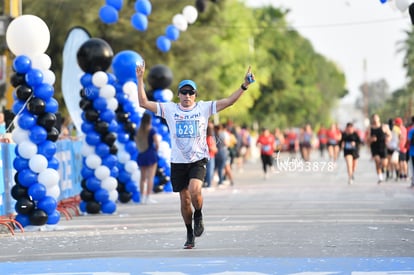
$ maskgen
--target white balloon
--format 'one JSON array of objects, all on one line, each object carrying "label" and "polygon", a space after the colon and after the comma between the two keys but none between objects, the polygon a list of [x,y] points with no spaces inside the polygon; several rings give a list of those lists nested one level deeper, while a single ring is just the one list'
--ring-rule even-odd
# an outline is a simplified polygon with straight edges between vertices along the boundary
[{"label": "white balloon", "polygon": [[188,5],[189,6],[185,6],[182,13],[185,18],[189,24],[193,24],[196,20],[198,16],[198,12],[197,10],[194,6]]},{"label": "white balloon", "polygon": [[94,154],[95,150],[95,147],[93,146],[88,145],[90,144],[84,143],[83,144],[81,150],[81,152],[82,156],[86,157],[92,154]]},{"label": "white balloon", "polygon": [[173,92],[169,89],[163,89],[161,93],[162,93],[162,96],[165,100],[170,101],[172,100],[174,96]]},{"label": "white balloon", "polygon": [[90,154],[92,155],[88,155],[85,160],[86,166],[90,168],[91,169],[95,169],[101,166],[102,160],[99,156],[95,154]]},{"label": "white balloon", "polygon": [[36,154],[37,154],[38,146],[30,141],[24,141],[17,145],[17,150],[20,156],[26,159],[30,159],[32,157]]},{"label": "white balloon", "polygon": [[113,111],[116,111],[118,107],[118,101],[115,97],[111,97],[113,98],[110,98],[106,100],[107,102],[107,108]]},{"label": "white balloon", "polygon": [[46,54],[45,53],[35,56],[31,59],[32,63],[32,67],[44,71],[42,70],[46,70],[50,69],[51,65],[51,58]]},{"label": "white balloon", "polygon": [[48,161],[46,157],[40,154],[37,154],[30,158],[29,163],[29,167],[33,172],[40,173],[46,169],[47,169],[48,163]]},{"label": "white balloon", "polygon": [[395,4],[398,9],[402,12],[403,12],[409,7],[410,3],[410,1],[408,0],[395,0]]},{"label": "white balloon", "polygon": [[34,15],[22,15],[15,18],[9,25],[6,32],[6,39],[8,47],[16,56],[22,55],[26,55],[31,57],[39,55],[45,52],[49,46],[50,38],[50,34],[49,29],[45,22],[40,18]]},{"label": "white balloon", "polygon": [[54,185],[56,186],[51,186],[51,187],[46,189],[46,196],[48,196],[52,197],[57,200],[58,200],[58,199],[60,195],[60,189],[58,185]]},{"label": "white balloon", "polygon": [[50,186],[50,188],[56,185],[58,185],[60,177],[58,172],[57,171],[57,170],[51,168],[47,168],[38,175],[38,182],[41,183],[46,186],[47,190]]},{"label": "white balloon", "polygon": [[109,177],[110,175],[110,171],[108,167],[103,165],[102,165],[98,167],[94,172],[95,177],[101,180],[103,180]]},{"label": "white balloon", "polygon": [[92,83],[97,87],[102,87],[106,85],[108,81],[108,76],[105,72],[101,71],[97,71],[99,72],[95,72],[92,77]]},{"label": "white balloon", "polygon": [[123,92],[127,94],[128,95],[133,94],[133,93],[137,94],[137,84],[132,81],[127,81],[122,87]]},{"label": "white balloon", "polygon": [[113,177],[108,177],[103,180],[102,180],[101,184],[101,188],[102,188],[108,191],[109,192],[116,189],[117,185],[117,180]]},{"label": "white balloon", "polygon": [[136,161],[130,160],[125,163],[124,168],[127,172],[132,173],[137,170],[138,170],[138,165]]},{"label": "white balloon", "polygon": [[182,32],[187,30],[188,24],[186,18],[181,14],[177,14],[173,17],[172,21],[173,25],[179,30],[182,31]]},{"label": "white balloon", "polygon": [[109,200],[115,202],[118,198],[118,193],[116,189],[114,190],[112,190],[109,194]]},{"label": "white balloon", "polygon": [[22,143],[24,141],[30,141],[29,134],[30,134],[29,131],[23,129],[15,125],[15,127],[12,132],[12,138],[15,143],[18,144]]},{"label": "white balloon", "polygon": [[114,97],[116,93],[116,90],[114,86],[107,84],[100,88],[99,94],[101,97],[108,98]]},{"label": "white balloon", "polygon": [[43,78],[43,82],[48,84],[50,85],[54,85],[56,78],[56,77],[53,71],[49,70],[44,70],[43,72],[42,70]]},{"label": "white balloon", "polygon": [[118,154],[118,159],[120,163],[125,163],[131,159],[131,158],[130,154],[124,151],[119,151]]},{"label": "white balloon", "polygon": [[131,175],[131,178],[133,181],[138,183],[139,182],[141,177],[141,173],[140,170],[138,170],[134,171]]}]

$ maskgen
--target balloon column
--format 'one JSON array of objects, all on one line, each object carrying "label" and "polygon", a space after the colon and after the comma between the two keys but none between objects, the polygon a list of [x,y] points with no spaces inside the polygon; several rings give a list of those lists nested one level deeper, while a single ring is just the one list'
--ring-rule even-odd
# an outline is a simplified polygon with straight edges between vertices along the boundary
[{"label": "balloon column", "polygon": [[11,78],[12,85],[15,89],[13,95],[15,100],[11,110],[15,115],[14,128],[11,136],[16,144],[16,157],[12,164],[17,171],[14,178],[16,183],[12,188],[12,197],[16,200],[15,209],[17,213],[16,220],[24,226],[33,225],[38,226],[58,223],[60,219],[60,214],[56,209],[60,193],[58,168],[59,162],[54,156],[56,152],[56,141],[59,135],[59,130],[55,127],[58,108],[58,102],[53,98],[54,92],[53,85],[55,81],[55,75],[50,69],[52,59],[45,53],[50,41],[50,35],[48,27],[42,19],[33,15],[23,15],[14,19],[10,24],[6,33],[6,40],[9,48],[16,57],[13,62],[14,73]]},{"label": "balloon column", "polygon": [[77,53],[77,60],[80,68],[85,72],[80,79],[82,85],[80,107],[83,111],[81,116],[83,120],[82,127],[82,132],[85,133],[85,141],[82,148],[83,162],[81,173],[83,177],[80,208],[82,212],[94,214],[101,212],[108,214],[115,213],[118,194],[116,189],[118,172],[117,164],[118,160],[116,156],[118,150],[115,144],[118,126],[116,119],[115,111],[118,107],[118,102],[115,96],[115,76],[105,72],[110,66],[113,56],[113,52],[108,43],[99,38],[91,38],[82,44]]},{"label": "balloon column", "polygon": [[175,14],[172,20],[172,24],[168,25],[165,30],[165,34],[158,37],[156,41],[157,48],[162,52],[167,52],[170,50],[172,41],[176,41],[179,37],[180,32],[183,32],[187,30],[189,24],[193,24],[197,20],[198,14],[198,10],[193,6],[189,5],[185,6],[181,14]]},{"label": "balloon column", "polygon": [[[168,127],[159,117],[155,117],[152,119],[153,127],[157,129],[157,132],[160,136],[160,141],[158,153],[159,157],[156,175],[154,179],[154,191],[159,192],[164,191],[171,192],[172,190],[170,179],[171,172],[168,160],[170,159],[171,155],[171,147],[170,149],[171,142]],[[164,65],[156,65],[150,69],[147,80],[153,90],[151,96],[153,100],[160,102],[167,102],[173,100],[173,92],[168,88],[171,84],[173,79],[173,75],[170,69]]]},{"label": "balloon column", "polygon": [[118,166],[119,170],[118,185],[119,201],[123,203],[129,202],[131,199],[135,202],[140,202],[140,194],[137,183],[140,181],[140,172],[136,161],[138,153],[134,137],[135,137],[136,128],[139,124],[144,110],[139,107],[137,92],[136,65],[143,62],[142,56],[133,51],[127,50],[118,53],[113,59],[112,66],[113,71],[117,79],[116,91],[116,98],[118,99],[119,105],[116,116],[120,125],[117,132],[118,140],[117,140],[119,149],[118,154],[119,162]]}]

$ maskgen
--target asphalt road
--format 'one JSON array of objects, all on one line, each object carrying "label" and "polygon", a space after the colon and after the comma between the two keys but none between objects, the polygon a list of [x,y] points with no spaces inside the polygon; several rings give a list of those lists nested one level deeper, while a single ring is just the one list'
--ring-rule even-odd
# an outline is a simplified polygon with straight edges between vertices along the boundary
[{"label": "asphalt road", "polygon": [[196,240],[196,248],[189,250],[182,249],[185,239],[185,230],[179,210],[178,194],[170,193],[154,194],[153,198],[158,203],[143,205],[131,203],[118,205],[117,213],[110,215],[81,215],[69,220],[62,219],[56,226],[26,228],[25,232],[13,236],[9,233],[0,233],[0,274],[205,274],[366,274],[414,274],[414,190],[410,189],[407,181],[389,181],[378,185],[373,163],[364,150],[358,167],[354,184],[348,186],[345,165],[342,156],[336,165],[320,157],[315,152],[310,166],[301,166],[301,163],[287,155],[281,154],[275,171],[265,180],[259,162],[247,162],[242,172],[235,170],[235,185],[203,189],[205,233]]}]

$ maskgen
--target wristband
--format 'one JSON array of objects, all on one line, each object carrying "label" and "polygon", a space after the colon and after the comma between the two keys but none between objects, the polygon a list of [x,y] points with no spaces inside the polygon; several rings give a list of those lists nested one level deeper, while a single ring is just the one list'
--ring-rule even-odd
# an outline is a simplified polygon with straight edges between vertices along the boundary
[{"label": "wristband", "polygon": [[240,88],[244,91],[245,91],[249,88],[247,87],[243,84],[241,84]]}]

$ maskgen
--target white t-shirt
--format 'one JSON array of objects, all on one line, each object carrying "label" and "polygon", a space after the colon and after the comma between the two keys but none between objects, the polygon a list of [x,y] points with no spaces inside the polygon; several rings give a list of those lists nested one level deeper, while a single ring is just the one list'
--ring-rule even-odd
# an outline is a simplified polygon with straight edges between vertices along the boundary
[{"label": "white t-shirt", "polygon": [[198,101],[192,110],[181,110],[179,104],[171,102],[161,103],[157,103],[157,111],[156,115],[165,119],[168,125],[171,137],[171,163],[192,163],[205,158],[209,158],[209,154],[206,135],[209,117],[216,113],[216,101]]}]

